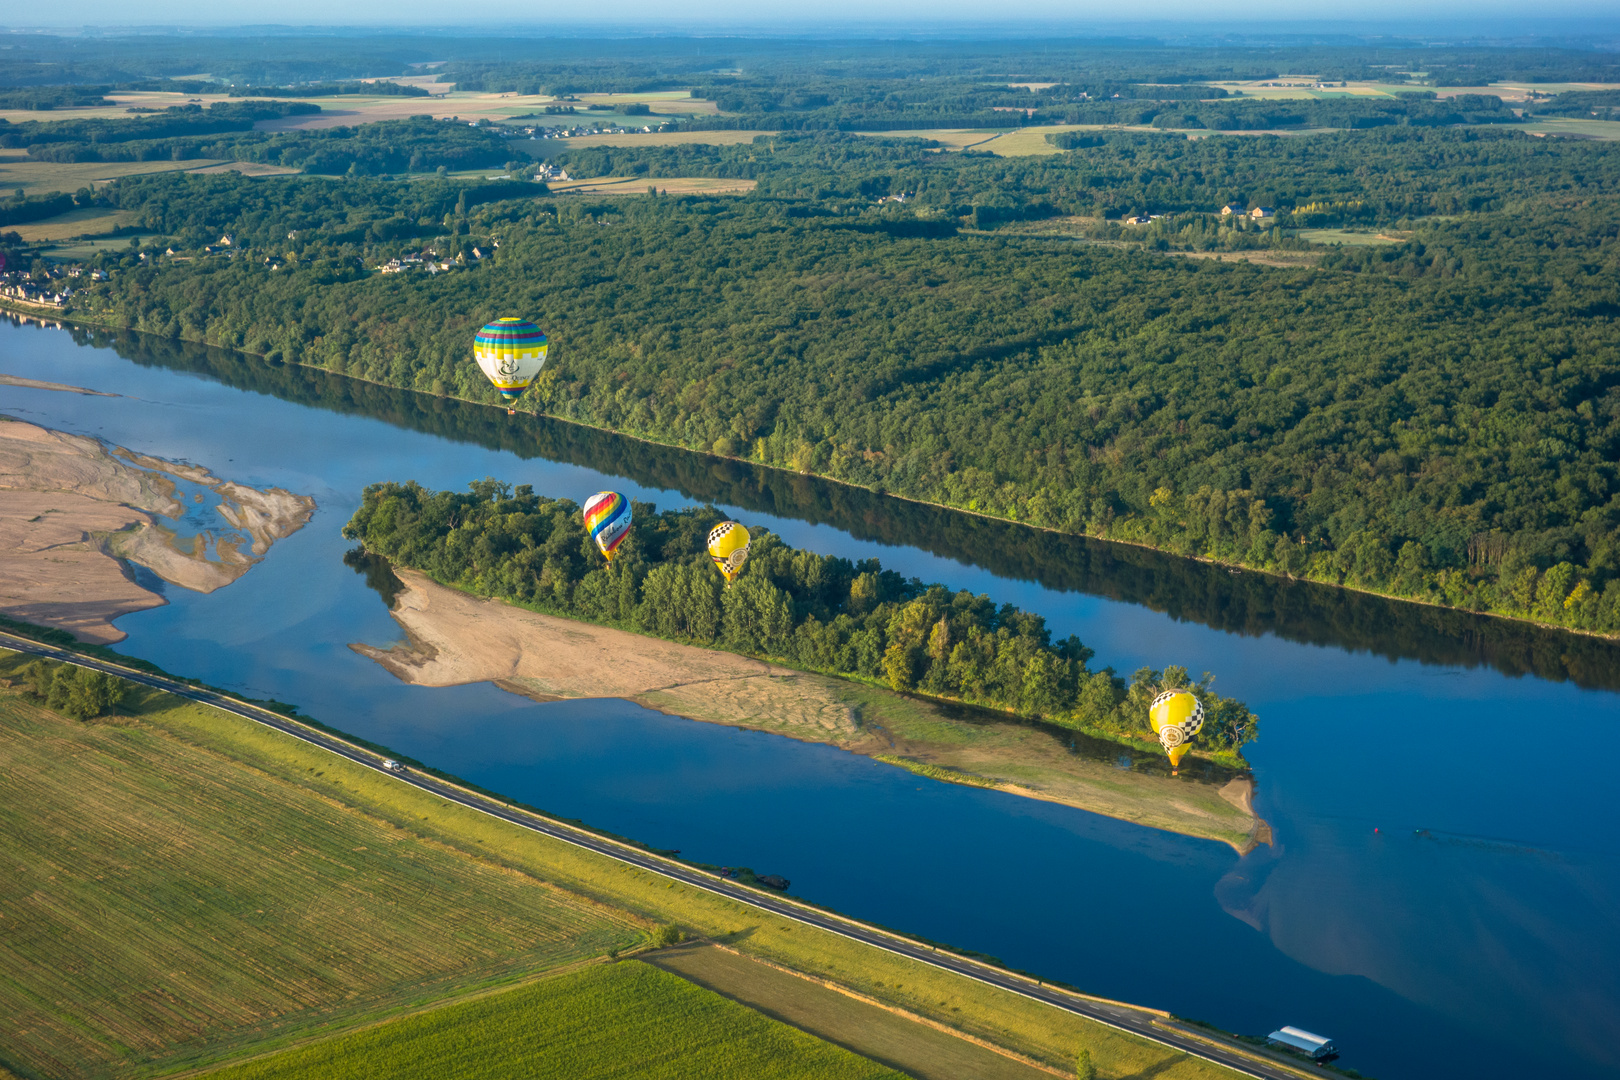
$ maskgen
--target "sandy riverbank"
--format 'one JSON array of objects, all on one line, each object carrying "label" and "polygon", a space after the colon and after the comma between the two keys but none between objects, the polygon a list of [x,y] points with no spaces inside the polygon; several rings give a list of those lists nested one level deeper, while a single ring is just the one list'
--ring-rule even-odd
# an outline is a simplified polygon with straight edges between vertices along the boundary
[{"label": "sandy riverbank", "polygon": [[764,730],[894,760],[937,776],[939,769],[1017,795],[1056,802],[1177,833],[1220,840],[1241,851],[1270,838],[1267,828],[1249,809],[1250,781],[1224,773],[1207,779],[1120,767],[1118,756],[1089,756],[1073,751],[1062,731],[1016,723],[954,717],[938,705],[845,680],[806,673],[731,653],[699,648],[534,612],[449,589],[412,570],[396,570],[404,586],[392,612],[407,640],[386,650],[358,643],[350,648],[378,662],[403,681],[434,687],[486,681],[538,699],[618,697],[693,720]]},{"label": "sandy riverbank", "polygon": [[[120,615],[164,604],[162,597],[137,584],[125,561],[143,566],[164,580],[194,591],[211,592],[236,580],[261,558],[273,542],[303,527],[314,511],[313,499],[277,489],[263,491],[220,480],[200,467],[167,462],[103,445],[97,439],[55,431],[0,416],[0,614],[65,630],[88,642],[111,643],[126,636],[111,624]],[[222,528],[182,537],[173,525],[187,510],[179,482],[206,488],[217,497]],[[84,388],[38,384],[38,388],[93,394]]]}]

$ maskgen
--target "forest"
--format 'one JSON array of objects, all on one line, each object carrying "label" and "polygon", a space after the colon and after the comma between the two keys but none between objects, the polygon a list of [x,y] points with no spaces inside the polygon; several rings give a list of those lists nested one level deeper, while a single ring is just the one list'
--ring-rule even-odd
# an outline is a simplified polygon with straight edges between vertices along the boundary
[{"label": "forest", "polygon": [[[600,45],[576,40],[551,55],[449,56],[438,77],[490,89],[615,90],[683,85],[719,99],[737,122],[895,113],[902,122],[959,112],[1040,118],[1060,109],[1176,109],[1205,123],[1231,109],[1331,120],[1340,130],[1288,138],[1088,130],[1054,134],[1046,156],[951,152],[927,138],[792,129],[731,145],[587,145],[507,140],[485,127],[418,119],[276,134],[241,129],[178,134],[187,125],[239,124],[295,101],[238,99],[213,108],[130,121],[109,139],[89,121],[13,123],[0,134],[31,154],[198,153],[291,166],[345,180],[168,174],[130,177],[73,195],[72,206],[117,208],[145,238],[91,260],[111,280],[77,289],[68,315],[98,326],[206,343],[426,394],[494,401],[468,354],[471,331],[499,314],[537,319],[554,340],[550,366],[520,408],[634,437],[1066,533],[1117,540],[1312,581],[1607,634],[1620,632],[1620,388],[1620,154],[1610,142],[1533,137],[1517,129],[1522,113],[1580,117],[1609,108],[1613,91],[1549,91],[1516,112],[1488,93],[1439,98],[1440,71],[1548,82],[1609,73],[1612,56],[1560,49],[1425,51],[1426,83],[1392,98],[1249,101],[1210,84],[1278,69],[1289,51],[1107,47],[1037,62],[1027,46],[964,43],[799,51],[768,42],[637,42],[603,60]],[[747,197],[551,195],[527,155],[581,176],[637,179],[745,178],[758,184]],[[1400,49],[1300,47],[1322,76],[1404,78]],[[60,196],[0,202],[0,221],[34,221],[66,205]],[[425,250],[451,272],[377,273],[390,260]],[[1263,251],[1292,258],[1281,266],[1190,257]],[[377,74],[358,57],[350,70],[322,69],[320,86]],[[450,168],[505,167],[513,179],[452,179]],[[991,84],[986,72],[1023,68],[1045,78]],[[205,252],[224,232],[236,237],[230,256]],[[11,266],[34,258],[12,242]]]},{"label": "forest", "polygon": [[[169,175],[120,181],[104,197],[184,246],[201,247],[226,228],[259,257],[141,265],[134,252],[108,263],[114,278],[75,299],[84,316],[115,326],[213,343],[431,393],[487,400],[490,393],[466,353],[470,330],[511,309],[539,318],[559,345],[530,409],[643,437],[1029,523],[1455,606],[1605,632],[1620,629],[1620,551],[1614,546],[1617,416],[1615,155],[1606,146],[1467,132],[1347,133],[1315,145],[1273,139],[1193,151],[1110,136],[1107,145],[1034,161],[968,160],[904,208],[860,195],[861,165],[886,188],[935,177],[907,172],[911,148],[822,135],[776,149],[800,162],[765,174],[751,199],[646,198],[605,203],[514,195],[535,185],[305,181]],[[953,214],[1014,187],[1047,184],[1115,199],[1240,198],[1269,160],[1292,160],[1295,197],[1320,169],[1319,205],[1360,203],[1371,220],[1416,222],[1405,243],[1328,250],[1314,269],[1220,264],[965,227]],[[371,277],[365,268],[414,244],[463,258],[452,275]],[[843,175],[844,191],[797,191],[815,170]],[[1444,199],[1484,208],[1452,218],[1420,216]],[[1569,201],[1569,210],[1536,201],[1535,183]],[[1083,181],[1113,175],[1129,196]],[[1109,165],[1139,154],[1158,169]]]},{"label": "forest", "polygon": [[1093,653],[1072,636],[1054,643],[1042,618],[986,597],[902,577],[870,559],[858,563],[791,548],[769,532],[754,526],[747,561],[738,580],[724,587],[704,547],[708,532],[725,517],[711,506],[659,513],[652,504],[634,503],[634,527],[611,563],[604,561],[581,522],[578,504],[489,479],[472,483],[468,492],[430,492],[413,482],[371,484],[343,534],[396,564],[421,570],[443,583],[539,610],[703,646],[726,649],[824,673],[877,682],[894,689],[994,708],[1114,738],[1152,736],[1147,707],[1163,687],[1194,687],[1206,707],[1200,746],[1234,763],[1243,745],[1257,737],[1257,720],[1242,703],[1213,693],[1209,674],[1195,684],[1184,668],[1139,669],[1128,685],[1110,669],[1092,671],[1086,666]]}]

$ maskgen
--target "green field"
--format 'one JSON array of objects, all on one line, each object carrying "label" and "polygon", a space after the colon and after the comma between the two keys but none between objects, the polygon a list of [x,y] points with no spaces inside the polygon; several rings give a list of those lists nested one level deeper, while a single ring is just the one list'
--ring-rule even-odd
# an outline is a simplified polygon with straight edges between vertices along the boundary
[{"label": "green field", "polygon": [[647,962],[773,1017],[921,1080],[953,1080],[968,1076],[978,1080],[1036,1080],[1049,1074],[984,1047],[806,979],[713,946],[691,946],[652,953]]},{"label": "green field", "polygon": [[461,1003],[209,1074],[218,1080],[280,1080],[318,1076],[326,1080],[388,1080],[423,1077],[439,1080],[487,1080],[494,1077],[521,1077],[525,1080],[587,1080],[611,1077],[680,1080],[900,1080],[897,1073],[647,964],[627,962],[593,966],[473,1001]]},{"label": "green field", "polygon": [[[0,1014],[21,1019],[0,1063],[27,1077],[140,1075],[235,1057],[441,1001],[455,993],[555,967],[642,938],[637,927],[674,921],[687,932],[859,992],[1054,1067],[1071,1069],[1076,1046],[1090,1047],[1102,1077],[1226,1078],[1233,1073],[1041,1003],[751,908],[454,804],[240,717],[157,694],[136,701],[133,721],[81,725],[37,710],[13,691],[0,696],[0,852],[23,869],[0,887],[0,912],[40,910],[23,927],[0,921]],[[288,1001],[278,980],[293,962],[306,966]],[[23,659],[0,651],[0,677],[13,676]],[[214,817],[192,822],[179,807],[210,807]],[[144,989],[114,997],[111,985]]]},{"label": "green field", "polygon": [[[14,691],[0,691],[0,862],[11,868],[0,883],[0,1015],[7,1018],[0,1063],[26,1076],[121,1076],[205,1062],[225,1053],[443,997],[468,987],[545,970],[640,941],[640,924],[630,917],[372,817],[353,813],[331,796],[233,762],[176,736],[189,726],[207,723],[213,711],[152,692],[135,702],[136,717],[113,723],[77,723],[37,708]],[[325,785],[344,783],[314,756],[300,771]]]},{"label": "green field", "polygon": [[179,161],[109,162],[62,163],[28,160],[26,149],[0,149],[0,191],[9,194],[19,189],[30,195],[40,195],[55,192],[73,192],[109,179],[160,172],[198,170],[221,163],[215,159],[199,159]]}]

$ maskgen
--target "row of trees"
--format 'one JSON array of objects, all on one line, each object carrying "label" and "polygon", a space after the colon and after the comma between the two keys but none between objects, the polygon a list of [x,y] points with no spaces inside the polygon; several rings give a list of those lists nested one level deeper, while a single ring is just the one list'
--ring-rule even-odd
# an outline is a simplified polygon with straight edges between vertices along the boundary
[{"label": "row of trees", "polygon": [[[582,525],[577,504],[487,480],[473,483],[468,493],[430,492],[414,483],[371,485],[343,534],[395,563],[419,569],[448,584],[538,609],[678,640],[778,660],[814,671],[878,681],[892,688],[984,705],[1116,737],[1151,734],[1146,705],[1163,686],[1194,686],[1185,669],[1138,670],[1129,687],[1110,670],[1092,671],[1086,666],[1093,653],[1073,637],[1055,643],[1040,617],[981,596],[903,578],[871,559],[855,563],[789,547],[773,534],[756,528],[743,574],[725,589],[705,550],[706,533],[724,517],[712,507],[658,513],[650,503],[633,505],[636,524],[611,565],[604,563]],[[1257,734],[1257,720],[1241,703],[1212,693],[1207,675],[1196,687],[1208,711],[1204,745],[1234,755]]]},{"label": "row of trees", "polygon": [[112,712],[127,698],[132,685],[115,676],[74,665],[40,659],[28,663],[19,671],[20,681],[27,692],[48,708],[77,720],[90,720]]}]

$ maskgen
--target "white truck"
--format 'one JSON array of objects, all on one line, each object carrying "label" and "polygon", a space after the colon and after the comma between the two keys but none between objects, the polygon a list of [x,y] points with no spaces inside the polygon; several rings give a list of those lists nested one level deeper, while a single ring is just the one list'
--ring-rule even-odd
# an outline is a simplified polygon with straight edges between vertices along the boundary
[{"label": "white truck", "polygon": [[382,763],[384,769],[396,773],[404,773],[406,770],[404,766],[396,760],[388,759]]}]

